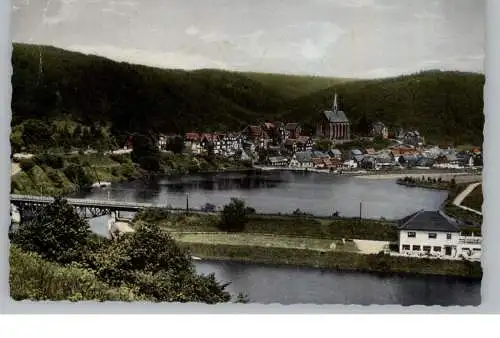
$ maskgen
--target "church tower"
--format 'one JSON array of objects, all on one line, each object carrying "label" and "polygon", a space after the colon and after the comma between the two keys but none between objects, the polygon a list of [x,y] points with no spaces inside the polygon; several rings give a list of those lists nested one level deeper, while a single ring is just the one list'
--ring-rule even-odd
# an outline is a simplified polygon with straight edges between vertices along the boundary
[{"label": "church tower", "polygon": [[338,105],[337,94],[335,91],[334,97],[333,106],[332,108],[333,112],[337,112],[338,110]]}]

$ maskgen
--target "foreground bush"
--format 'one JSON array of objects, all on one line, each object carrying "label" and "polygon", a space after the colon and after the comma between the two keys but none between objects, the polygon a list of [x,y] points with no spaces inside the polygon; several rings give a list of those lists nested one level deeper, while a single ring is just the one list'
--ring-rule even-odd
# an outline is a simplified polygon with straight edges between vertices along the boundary
[{"label": "foreground bush", "polygon": [[215,279],[214,275],[204,276],[197,274],[188,252],[180,248],[168,234],[155,225],[142,224],[132,233],[124,234],[115,241],[102,247],[95,255],[94,267],[99,278],[113,286],[118,286],[124,283],[136,286],[141,294],[156,301],[177,302],[203,302],[211,304],[222,302],[229,302],[230,294],[224,290],[228,284],[219,284]]},{"label": "foreground bush", "polygon": [[69,263],[78,261],[86,251],[91,235],[91,231],[87,222],[78,216],[71,205],[61,198],[56,198],[54,202],[45,207],[31,220],[22,224],[18,231],[11,235],[11,241],[24,251],[35,252],[44,258],[61,263]]},{"label": "foreground bush", "polygon": [[244,201],[236,198],[232,198],[230,203],[224,206],[221,217],[221,221],[219,227],[222,231],[230,231],[239,232],[243,231],[248,220],[248,216],[249,210],[245,205]]},{"label": "foreground bush", "polygon": [[137,294],[135,289],[124,287],[112,288],[105,283],[99,281],[92,271],[78,267],[73,265],[64,267],[57,264],[43,260],[38,254],[24,252],[15,246],[11,246],[9,259],[10,267],[9,281],[10,287],[10,295],[15,300],[48,300],[57,301],[64,300],[79,301],[83,300],[90,301],[131,301],[146,300],[146,298]]}]

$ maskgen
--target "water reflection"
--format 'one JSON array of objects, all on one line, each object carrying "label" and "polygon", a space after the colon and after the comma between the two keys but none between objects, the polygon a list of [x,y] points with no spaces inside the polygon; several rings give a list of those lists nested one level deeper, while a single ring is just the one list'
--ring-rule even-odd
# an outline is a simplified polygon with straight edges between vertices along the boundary
[{"label": "water reflection", "polygon": [[244,264],[232,262],[196,261],[197,270],[201,273],[215,272],[217,278],[221,281],[232,281],[227,290],[233,294],[240,292],[247,293],[252,302],[267,304],[273,303],[288,304],[308,303],[313,304],[352,304],[369,305],[373,304],[430,305],[479,305],[481,300],[480,291],[480,282],[444,277],[379,276],[375,274],[343,272],[314,269],[278,266],[264,266],[256,264]]},{"label": "water reflection", "polygon": [[146,183],[139,181],[113,184],[109,192],[102,189],[76,195],[80,197],[101,198],[107,199],[107,193],[115,200],[145,202],[182,208],[186,207],[186,196],[188,196],[190,207],[199,208],[208,203],[221,207],[229,202],[232,197],[243,198],[248,205],[260,212],[269,213],[290,213],[297,209],[317,215],[328,216],[338,210],[341,216],[352,217],[359,216],[361,202],[362,204],[362,216],[368,218],[383,218],[392,219],[401,218],[420,209],[436,210],[447,196],[447,192],[399,186],[392,180],[379,180],[301,172],[288,172],[284,171],[260,174],[222,174],[200,175],[169,179],[165,178],[156,179]]}]

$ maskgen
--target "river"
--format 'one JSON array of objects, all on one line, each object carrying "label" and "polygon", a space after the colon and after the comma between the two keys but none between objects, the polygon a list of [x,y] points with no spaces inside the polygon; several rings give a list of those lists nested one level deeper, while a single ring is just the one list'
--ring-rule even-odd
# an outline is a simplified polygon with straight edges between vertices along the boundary
[{"label": "river", "polygon": [[[209,202],[221,207],[233,197],[241,198],[258,211],[272,213],[289,213],[298,208],[316,215],[328,215],[337,210],[341,216],[359,216],[361,202],[363,217],[395,219],[403,217],[419,209],[436,210],[446,198],[447,192],[400,186],[390,179],[364,179],[360,177],[345,177],[322,174],[299,172],[270,172],[262,175],[225,174],[192,176],[176,179],[158,179],[147,183],[139,181],[113,184],[109,189],[97,190],[87,193],[77,193],[76,197],[144,202],[184,207],[188,195],[190,207],[197,208]],[[444,277],[405,277],[390,276],[382,277],[367,273],[342,272],[327,270],[214,261],[194,261],[199,273],[215,273],[218,280],[231,283],[227,290],[236,295],[240,291],[247,294],[252,302],[289,304],[302,303],[327,304],[369,304],[478,305],[480,301],[480,282]],[[106,236],[106,217],[90,221],[93,232]]]},{"label": "river", "polygon": [[456,305],[479,305],[481,301],[479,281],[475,281],[445,277],[380,276],[367,273],[343,272],[310,268],[303,268],[280,266],[266,266],[258,264],[245,264],[234,262],[212,261],[196,261],[195,265],[200,273],[206,274],[214,272],[218,281],[231,283],[226,289],[234,295],[240,292],[246,293],[251,302],[266,304],[279,303],[284,305],[305,303],[312,304],[351,304],[364,305],[377,304],[426,305],[439,305],[443,306]]},{"label": "river", "polygon": [[421,209],[436,210],[446,198],[448,192],[416,188],[409,188],[396,184],[394,179],[368,179],[361,177],[354,177],[302,172],[276,171],[257,175],[246,175],[238,173],[231,173],[190,176],[177,179],[157,179],[147,183],[139,181],[113,184],[110,189],[77,194],[78,197],[132,201],[169,205],[176,207],[185,207],[187,198],[190,207],[198,208],[208,203],[221,207],[229,202],[231,197],[243,198],[248,205],[263,213],[291,213],[298,208],[303,211],[322,216],[328,216],[337,211],[343,216],[350,217],[359,216],[361,207],[362,218],[374,218],[399,219]]}]

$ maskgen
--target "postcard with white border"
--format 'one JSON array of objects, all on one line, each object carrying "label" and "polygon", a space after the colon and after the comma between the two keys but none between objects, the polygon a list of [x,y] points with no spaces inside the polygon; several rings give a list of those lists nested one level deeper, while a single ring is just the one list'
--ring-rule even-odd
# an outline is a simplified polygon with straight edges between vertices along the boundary
[{"label": "postcard with white border", "polygon": [[377,304],[462,306],[481,305],[483,196],[482,192],[484,104],[485,0],[211,0],[12,0],[12,88],[9,286],[12,300],[19,300],[236,303],[281,304]]}]

